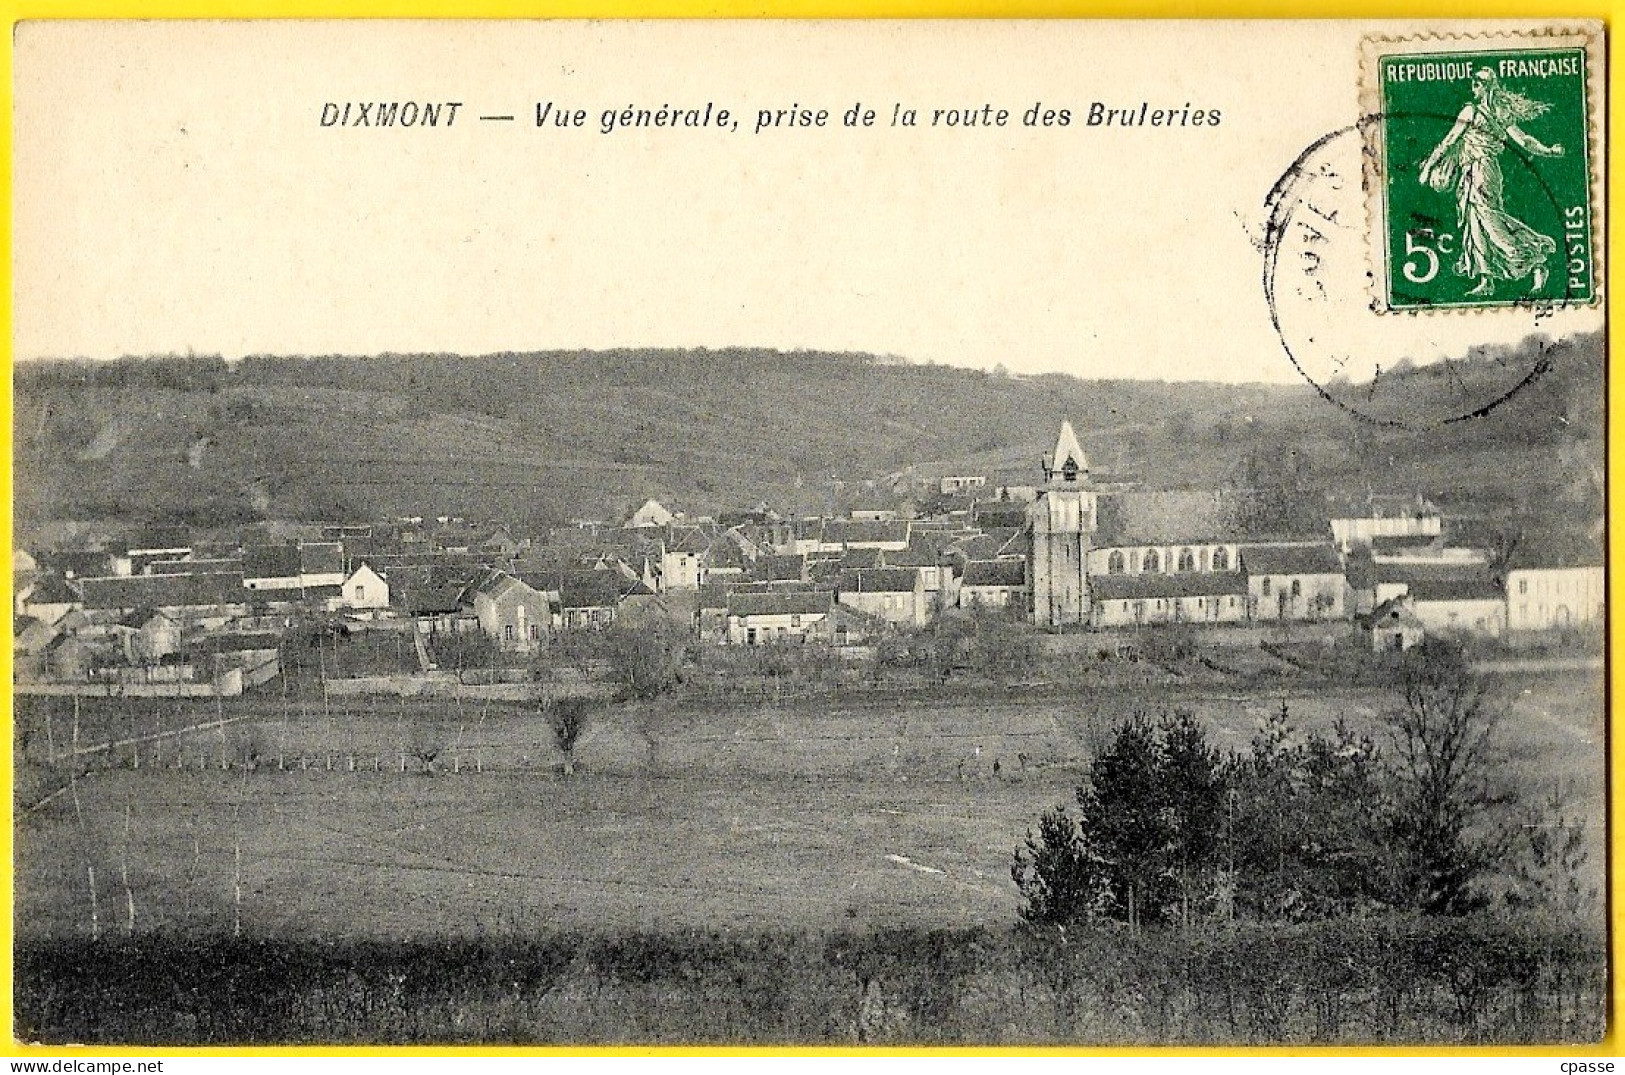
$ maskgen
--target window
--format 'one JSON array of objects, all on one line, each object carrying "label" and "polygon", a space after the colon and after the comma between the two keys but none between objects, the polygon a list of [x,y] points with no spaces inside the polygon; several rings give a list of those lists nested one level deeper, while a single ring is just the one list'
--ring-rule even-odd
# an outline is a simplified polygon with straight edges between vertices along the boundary
[{"label": "window", "polygon": [[1262,579],[1261,586],[1261,592],[1262,596],[1267,597],[1271,595],[1271,579],[1267,576]]},{"label": "window", "polygon": [[538,638],[538,626],[535,622],[529,625],[528,633],[531,640],[534,640]]},{"label": "window", "polygon": [[1520,579],[1518,592],[1521,594],[1527,594],[1528,590],[1528,579]]},{"label": "window", "polygon": [[1193,551],[1187,548],[1180,551],[1178,559],[1178,572],[1190,572],[1195,570],[1195,559]]},{"label": "window", "polygon": [[1148,549],[1144,555],[1142,562],[1142,572],[1149,573],[1159,573],[1161,569],[1160,557],[1158,551],[1154,549]]},{"label": "window", "polygon": [[1221,547],[1214,550],[1213,555],[1213,570],[1218,571],[1228,569],[1228,553],[1226,548]]},{"label": "window", "polygon": [[365,600],[365,587],[362,585],[357,585],[354,589],[354,600],[359,602]]},{"label": "window", "polygon": [[1291,584],[1290,592],[1292,597],[1296,598],[1300,597],[1302,592],[1301,581],[1295,578]]},{"label": "window", "polygon": [[1108,557],[1108,574],[1123,574],[1125,567],[1123,553],[1119,550],[1113,550]]},{"label": "window", "polygon": [[515,630],[514,625],[508,624],[504,626],[504,637],[505,641],[513,641],[515,637]]}]

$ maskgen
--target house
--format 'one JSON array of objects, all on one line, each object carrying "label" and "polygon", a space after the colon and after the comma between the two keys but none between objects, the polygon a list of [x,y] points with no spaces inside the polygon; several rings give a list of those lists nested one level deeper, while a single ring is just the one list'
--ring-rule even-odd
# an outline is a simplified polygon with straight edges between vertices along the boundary
[{"label": "house", "polygon": [[[298,549],[300,586],[307,589],[339,586],[344,582],[347,574],[344,565],[344,550],[342,544],[337,542],[299,542]],[[306,595],[319,597],[323,595]]]},{"label": "house", "polygon": [[14,640],[12,654],[14,679],[20,681],[41,679],[45,675],[47,650],[62,634],[53,627],[31,617],[23,616],[14,619]]},{"label": "house", "polygon": [[873,569],[887,566],[883,550],[864,547],[844,550],[835,562],[841,570]]},{"label": "house", "polygon": [[461,564],[431,563],[401,566],[391,570],[390,602],[403,616],[414,619],[418,633],[433,634],[478,629],[478,619],[462,604],[462,596],[476,580],[481,571]]},{"label": "house", "polygon": [[669,525],[675,517],[673,513],[664,507],[658,500],[652,498],[645,501],[632,515],[626,526],[630,529],[663,528]]},{"label": "house", "polygon": [[506,527],[498,525],[478,544],[481,552],[503,559],[510,559],[521,554],[526,547],[525,543],[517,540]]},{"label": "house", "polygon": [[87,578],[79,580],[86,611],[116,611],[126,613],[148,608],[161,611],[190,629],[220,627],[249,612],[250,593],[244,589],[241,576],[221,573],[197,575],[147,575],[123,577]]},{"label": "house", "polygon": [[48,646],[45,652],[45,668],[51,677],[58,680],[83,680],[88,678],[92,667],[111,658],[111,654],[102,646],[69,634],[60,636]]},{"label": "house", "polygon": [[18,592],[14,612],[34,618],[53,625],[72,610],[81,607],[82,597],[64,580],[54,575],[46,575],[22,587]]},{"label": "house", "polygon": [[1018,528],[1024,528],[1026,524],[1026,505],[1020,502],[994,501],[977,501],[973,507],[971,516],[974,525],[984,530]]},{"label": "house", "polygon": [[878,504],[861,504],[851,508],[849,512],[849,518],[855,521],[872,522],[892,522],[898,520],[898,512],[895,507]]},{"label": "house", "polygon": [[548,596],[505,571],[494,570],[487,572],[467,588],[461,599],[463,605],[472,610],[483,632],[495,641],[499,648],[507,651],[534,652],[544,644],[552,624],[552,606]]},{"label": "house", "polygon": [[819,551],[838,552],[853,548],[873,548],[891,551],[900,551],[909,547],[910,523],[906,520],[880,521],[844,520],[835,519],[824,524]]},{"label": "house", "polygon": [[241,576],[243,563],[241,558],[218,557],[220,558],[194,558],[179,560],[156,560],[146,565],[145,574],[157,575],[226,574]]},{"label": "house", "polygon": [[1442,581],[1420,581],[1410,584],[1406,598],[1416,617],[1430,633],[1456,633],[1498,638],[1505,632],[1507,607],[1504,589],[1490,577]]},{"label": "house", "polygon": [[1375,608],[1369,616],[1363,618],[1363,627],[1369,636],[1372,652],[1403,652],[1422,642],[1425,636],[1425,626],[1412,610],[1408,598],[1402,595],[1385,602]]},{"label": "house", "polygon": [[165,657],[179,652],[182,639],[181,624],[163,612],[153,609],[138,609],[127,614],[114,625],[114,634],[119,639],[126,661],[133,665],[156,664]]},{"label": "house", "polygon": [[[928,604],[934,613],[957,605],[959,576],[952,561],[946,562],[936,543],[922,539],[920,535],[912,534],[909,548],[898,551],[872,550],[876,558],[875,566],[913,569],[919,573]],[[869,554],[871,550],[848,550],[848,555],[859,556]],[[869,566],[864,563],[849,566]]]},{"label": "house", "polygon": [[1355,546],[1371,546],[1376,538],[1438,537],[1442,530],[1442,521],[1437,508],[1421,497],[1385,495],[1379,494],[1344,500],[1330,505],[1330,528],[1339,551],[1346,554]]},{"label": "house", "polygon": [[182,526],[152,528],[131,539],[127,546],[126,555],[130,562],[130,574],[145,574],[146,566],[154,560],[178,560],[192,556],[193,547],[186,527]]},{"label": "house", "polygon": [[99,577],[130,574],[128,557],[101,550],[58,550],[45,555],[43,568],[69,580],[84,577]]},{"label": "house", "polygon": [[1027,562],[1023,559],[1004,558],[991,560],[973,560],[967,562],[958,587],[958,605],[963,608],[982,607],[1014,608],[1026,613],[1028,605]]},{"label": "house", "polygon": [[731,594],[725,613],[725,639],[729,644],[756,645],[814,640],[833,641],[833,629],[830,618],[835,607],[834,595],[826,590],[809,592],[739,593]]},{"label": "house", "polygon": [[840,571],[837,598],[839,603],[896,626],[921,628],[930,622],[934,611],[928,600],[920,571],[910,568],[876,568]]},{"label": "house", "polygon": [[1451,562],[1463,564],[1486,564],[1490,555],[1485,549],[1448,546],[1443,537],[1418,536],[1373,537],[1370,547],[1370,555],[1375,563],[1434,563]]},{"label": "house", "polygon": [[1248,580],[1239,572],[1225,572],[1160,574],[1152,573],[1093,576],[1090,580],[1091,626],[1097,628],[1121,627],[1165,623],[1241,623],[1249,618]]},{"label": "house", "polygon": [[1247,580],[1251,618],[1258,621],[1339,619],[1343,617],[1347,583],[1341,560],[1329,544],[1316,543],[1244,544],[1239,551],[1241,571]]},{"label": "house", "polygon": [[298,545],[292,543],[273,545],[250,545],[244,548],[242,572],[242,585],[250,591],[296,591],[302,588],[301,555]]},{"label": "house", "polygon": [[[1485,564],[1444,560],[1432,561],[1409,560],[1373,563],[1371,573],[1374,577],[1373,599],[1376,604],[1407,593],[1417,584],[1452,583],[1485,583],[1493,578],[1491,571]],[[1351,563],[1358,555],[1358,550],[1351,557]]]},{"label": "house", "polygon": [[359,610],[379,610],[388,608],[390,604],[390,593],[387,578],[373,569],[368,562],[362,561],[341,584],[341,607]]},{"label": "house", "polygon": [[658,576],[660,590],[694,591],[699,589],[705,569],[706,560],[713,543],[703,529],[696,527],[674,527],[661,549]]},{"label": "house", "polygon": [[627,601],[649,606],[656,595],[640,581],[628,579],[614,571],[575,570],[558,573],[550,578],[528,580],[537,588],[556,596],[558,609],[557,624],[562,630],[599,630],[613,626]]},{"label": "house", "polygon": [[707,549],[702,567],[701,584],[730,579],[741,579],[746,575],[747,560],[757,554],[757,548],[738,532],[730,530],[722,533]]},{"label": "house", "polygon": [[802,555],[786,555],[772,554],[758,557],[752,565],[748,576],[751,581],[778,583],[804,583],[809,581],[807,558]]},{"label": "house", "polygon": [[973,476],[943,476],[939,482],[939,492],[944,495],[951,495],[984,487],[988,484],[986,476],[980,475]]},{"label": "house", "polygon": [[1606,617],[1606,584],[1604,568],[1599,562],[1590,564],[1537,553],[1523,553],[1515,559],[1507,572],[1505,586],[1508,630],[1520,632],[1543,631],[1561,631],[1600,626]]}]

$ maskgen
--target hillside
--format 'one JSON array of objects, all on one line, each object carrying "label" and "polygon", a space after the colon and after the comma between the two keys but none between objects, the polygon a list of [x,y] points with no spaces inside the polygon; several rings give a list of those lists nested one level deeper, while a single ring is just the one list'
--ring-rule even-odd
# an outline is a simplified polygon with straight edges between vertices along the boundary
[{"label": "hillside", "polygon": [[[1301,489],[1415,491],[1518,509],[1552,503],[1576,519],[1600,516],[1600,493],[1588,489],[1601,467],[1602,343],[1590,338],[1552,349],[1547,374],[1484,417],[1417,434],[1375,426],[1326,403],[1311,387],[1081,380],[1060,374],[1025,377],[848,355],[749,350],[290,358],[121,360],[113,363],[32,363],[14,371],[14,505],[20,529],[52,519],[167,520],[211,526],[274,518],[364,519],[382,515],[455,513],[534,526],[577,516],[615,518],[649,495],[694,513],[767,502],[783,510],[814,511],[842,505],[895,475],[988,474],[992,480],[1030,484],[1062,418],[1073,420],[1100,478],[1172,487],[1284,482]],[[1457,390],[1462,377],[1494,377],[1509,355],[1389,374],[1414,388],[1413,399]]]}]

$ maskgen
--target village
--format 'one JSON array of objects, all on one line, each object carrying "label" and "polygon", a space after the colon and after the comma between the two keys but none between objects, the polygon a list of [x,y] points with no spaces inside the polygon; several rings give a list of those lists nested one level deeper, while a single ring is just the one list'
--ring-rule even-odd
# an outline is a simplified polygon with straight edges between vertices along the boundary
[{"label": "village", "polygon": [[1370,652],[1407,649],[1432,634],[1521,649],[1600,636],[1605,597],[1600,553],[1507,534],[1482,519],[1445,515],[1422,495],[1407,491],[1326,500],[1321,528],[1269,533],[1245,490],[1160,490],[1091,480],[1086,453],[1067,422],[1028,485],[993,485],[984,475],[944,475],[870,493],[837,515],[783,516],[766,506],[714,516],[688,516],[651,498],[624,520],[586,520],[528,535],[498,521],[409,517],[364,524],[267,523],[233,539],[199,538],[183,527],[155,528],[121,538],[89,531],[74,546],[14,551],[14,678],[18,694],[237,695],[277,676],[280,643],[288,631],[315,620],[351,632],[390,632],[422,673],[434,672],[446,639],[480,634],[499,655],[532,655],[579,633],[657,625],[716,647],[821,643],[848,656],[864,655],[887,637],[919,631],[957,613],[993,614],[1050,635],[1082,633],[1109,656],[1134,656],[1140,642],[1178,626],[1215,645],[1256,645],[1269,629]]}]

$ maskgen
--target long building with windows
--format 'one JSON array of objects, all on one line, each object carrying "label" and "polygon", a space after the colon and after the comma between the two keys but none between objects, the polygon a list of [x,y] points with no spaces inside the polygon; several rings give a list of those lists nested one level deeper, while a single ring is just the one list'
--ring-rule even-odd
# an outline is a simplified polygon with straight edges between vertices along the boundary
[{"label": "long building with windows", "polygon": [[1031,537],[1029,571],[1032,622],[1053,630],[1072,626],[1111,627],[1161,623],[1222,623],[1340,619],[1345,617],[1347,583],[1342,562],[1329,534],[1281,538],[1247,534],[1245,496],[1227,491],[1155,491],[1102,487],[1092,482],[1087,458],[1069,422],[1063,422],[1054,451],[1042,460],[1044,483],[1026,511]]}]

